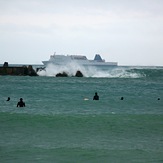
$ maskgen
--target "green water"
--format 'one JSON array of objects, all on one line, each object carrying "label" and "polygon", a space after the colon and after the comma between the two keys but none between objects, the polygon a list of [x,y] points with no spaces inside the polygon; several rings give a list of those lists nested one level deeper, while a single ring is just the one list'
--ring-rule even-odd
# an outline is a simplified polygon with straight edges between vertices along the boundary
[{"label": "green water", "polygon": [[[123,162],[134,163],[144,163],[148,162],[157,163],[163,162],[163,108],[163,90],[162,69],[131,69],[124,73],[130,73],[129,77],[124,76],[120,77],[106,77],[94,78],[90,77],[78,78],[58,78],[41,76],[37,77],[7,76],[0,76],[0,88],[1,92],[0,97],[0,161],[4,163],[35,162],[86,162],[91,163],[107,162],[119,163]],[[23,108],[17,108],[16,105],[21,96],[24,100],[27,106]],[[100,101],[93,101],[93,94],[97,91],[100,97]],[[6,101],[7,97],[11,97],[11,101]],[[119,100],[123,96],[125,100]]]}]

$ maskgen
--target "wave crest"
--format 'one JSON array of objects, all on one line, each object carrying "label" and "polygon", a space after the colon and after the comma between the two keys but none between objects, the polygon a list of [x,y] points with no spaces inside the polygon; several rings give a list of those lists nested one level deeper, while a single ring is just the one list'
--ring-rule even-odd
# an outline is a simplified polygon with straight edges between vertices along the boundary
[{"label": "wave crest", "polygon": [[138,68],[132,67],[119,66],[115,67],[97,67],[93,66],[91,67],[81,66],[75,63],[72,63],[67,65],[62,66],[49,64],[45,69],[38,71],[38,75],[41,76],[51,76],[55,77],[58,73],[62,73],[64,72],[69,76],[75,76],[75,75],[77,71],[81,71],[84,77],[103,78],[139,78],[150,77],[154,75],[156,75],[156,70],[157,72],[157,76],[159,73],[158,71],[163,71],[163,69],[160,70],[160,69],[143,68],[137,67]]}]

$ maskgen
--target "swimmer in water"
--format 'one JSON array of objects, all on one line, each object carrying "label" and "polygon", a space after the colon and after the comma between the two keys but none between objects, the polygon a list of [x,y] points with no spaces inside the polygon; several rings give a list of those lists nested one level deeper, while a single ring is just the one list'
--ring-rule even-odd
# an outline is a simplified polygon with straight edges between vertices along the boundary
[{"label": "swimmer in water", "polygon": [[96,91],[95,94],[93,98],[93,100],[99,100],[99,97]]},{"label": "swimmer in water", "polygon": [[25,101],[24,103],[22,98],[19,99],[21,100],[17,103],[17,107],[25,107]]},{"label": "swimmer in water", "polygon": [[123,97],[122,96],[120,100],[123,100],[125,98]]}]

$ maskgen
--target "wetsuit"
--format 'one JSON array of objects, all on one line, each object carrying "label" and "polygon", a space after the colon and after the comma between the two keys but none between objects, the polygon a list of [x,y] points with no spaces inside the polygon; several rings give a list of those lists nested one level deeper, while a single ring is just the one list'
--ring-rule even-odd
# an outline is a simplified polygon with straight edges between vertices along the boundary
[{"label": "wetsuit", "polygon": [[17,104],[17,108],[18,106],[21,107],[25,107],[25,103],[23,101],[19,101]]}]

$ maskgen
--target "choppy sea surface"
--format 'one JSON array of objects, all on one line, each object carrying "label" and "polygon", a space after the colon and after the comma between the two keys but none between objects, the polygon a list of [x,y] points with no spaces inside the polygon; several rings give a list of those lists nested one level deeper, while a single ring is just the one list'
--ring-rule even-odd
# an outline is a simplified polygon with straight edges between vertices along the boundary
[{"label": "choppy sea surface", "polygon": [[[94,163],[150,163],[159,163],[163,162],[163,67],[118,67],[106,69],[96,69],[94,68],[81,70],[85,76],[81,78],[73,77],[54,77],[57,71],[54,67],[48,67],[45,71],[41,71],[37,77],[21,76],[0,76],[0,163],[12,163],[33,162],[46,163],[54,162],[79,163],[83,162]],[[17,103],[21,97],[24,101],[27,107],[21,108],[16,107]],[[98,92],[100,99],[99,101],[92,101],[95,92]],[[63,69],[73,75],[73,68],[71,70]],[[6,101],[9,96],[11,101]]]}]

